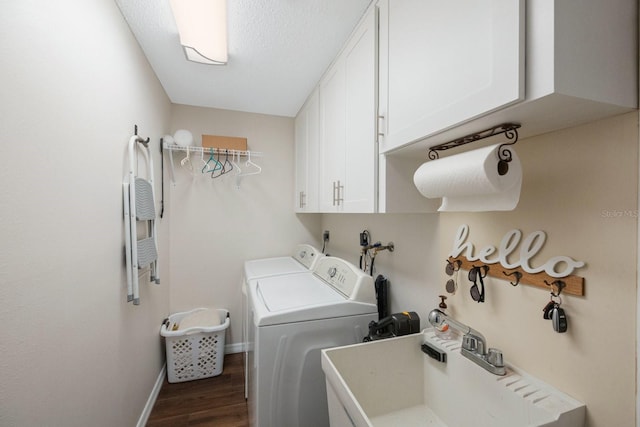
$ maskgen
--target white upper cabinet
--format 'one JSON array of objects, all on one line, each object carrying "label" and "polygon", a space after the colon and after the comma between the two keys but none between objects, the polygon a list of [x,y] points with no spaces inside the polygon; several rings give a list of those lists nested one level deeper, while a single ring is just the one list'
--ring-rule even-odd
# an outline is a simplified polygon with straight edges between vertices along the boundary
[{"label": "white upper cabinet", "polygon": [[380,0],[380,27],[380,130],[385,135],[380,138],[381,152],[395,155],[412,156],[419,152],[425,157],[429,147],[508,122],[521,123],[520,138],[536,135],[630,111],[637,108],[638,57],[637,46],[637,0],[526,0],[454,0],[443,2],[428,0]]},{"label": "white upper cabinet", "polygon": [[383,135],[380,140],[381,151],[387,151],[435,134],[476,117],[520,101],[524,98],[524,0],[385,0],[380,2],[380,131]]},{"label": "white upper cabinet", "polygon": [[319,145],[319,102],[318,89],[315,89],[309,97],[295,119],[295,189],[294,212],[318,212],[318,171],[319,161],[318,157]]},{"label": "white upper cabinet", "polygon": [[506,123],[518,123],[520,139],[635,110],[638,100],[638,0],[385,0],[379,0],[371,6],[337,58],[320,81],[317,95],[312,95],[296,122],[297,165],[296,180],[296,210],[302,212],[432,212],[436,206],[419,195],[412,181],[413,173],[427,155],[430,147]]},{"label": "white upper cabinet", "polygon": [[377,190],[376,169],[377,153],[375,124],[376,110],[376,56],[377,48],[376,13],[375,8],[371,8],[358,27],[335,62],[320,82],[320,198],[320,212],[374,212],[376,208],[376,196]]},{"label": "white upper cabinet", "polygon": [[325,212],[336,211],[340,204],[339,192],[344,185],[344,178],[345,160],[344,149],[346,141],[345,86],[344,59],[339,58],[320,82],[320,147],[319,170],[319,201],[320,211]]}]

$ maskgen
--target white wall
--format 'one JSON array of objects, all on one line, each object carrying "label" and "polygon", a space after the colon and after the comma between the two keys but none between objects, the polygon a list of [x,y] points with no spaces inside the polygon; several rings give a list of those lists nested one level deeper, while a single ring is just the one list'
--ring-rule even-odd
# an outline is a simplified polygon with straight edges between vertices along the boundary
[{"label": "white wall", "polygon": [[231,312],[231,324],[226,344],[241,344],[241,293],[240,282],[244,260],[291,254],[297,243],[317,244],[320,235],[320,215],[296,215],[293,211],[293,164],[294,132],[293,119],[289,118],[179,105],[173,105],[171,117],[171,132],[181,129],[189,129],[194,135],[196,145],[201,146],[201,134],[247,137],[249,149],[263,153],[264,157],[252,157],[253,161],[262,167],[262,174],[243,178],[238,189],[235,184],[234,171],[216,180],[201,173],[202,163],[200,157],[190,159],[196,167],[195,177],[179,165],[185,154],[176,152],[174,156],[176,168],[176,186],[170,186],[171,202],[169,209],[171,220],[171,312],[179,312],[203,306],[226,308]]},{"label": "white wall", "polygon": [[503,235],[513,227],[522,230],[525,235],[538,230],[547,231],[547,242],[532,264],[540,265],[552,256],[565,255],[586,262],[586,267],[575,272],[585,278],[585,297],[565,296],[563,305],[569,318],[569,328],[566,334],[555,334],[549,321],[542,319],[542,309],[551,296],[545,290],[524,285],[514,288],[506,282],[493,279],[487,281],[486,302],[480,305],[469,298],[469,283],[461,274],[458,293],[447,300],[450,314],[485,334],[488,344],[503,349],[506,360],[555,386],[587,404],[587,427],[635,425],[637,219],[638,187],[638,113],[634,112],[605,120],[520,141],[515,146],[524,168],[522,195],[516,211],[500,213],[454,213],[411,215],[323,215],[322,227],[331,231],[330,251],[358,262],[358,233],[365,228],[371,230],[374,240],[393,241],[398,249],[393,254],[381,253],[376,261],[379,271],[391,280],[392,311],[414,310],[418,312],[424,326],[427,313],[438,304],[437,294],[446,294],[445,260],[451,250],[456,229],[462,224],[470,225],[470,240],[477,249],[489,245],[498,246]]},{"label": "white wall", "polygon": [[370,232],[372,242],[382,241],[383,245],[393,241],[395,248],[393,252],[383,251],[377,255],[374,265],[374,279],[379,273],[384,275],[389,279],[390,293],[390,307],[394,312],[403,311],[416,311],[421,318],[422,328],[426,327],[426,315],[437,299],[438,294],[445,291],[431,286],[427,286],[446,259],[445,255],[439,254],[438,236],[439,218],[438,214],[324,214],[322,222],[323,230],[329,230],[331,238],[328,247],[328,253],[341,257],[358,266],[360,254],[359,233],[366,229]]},{"label": "white wall", "polygon": [[[168,268],[162,268],[163,285],[158,286],[141,283],[141,306],[126,304],[126,283],[123,256],[122,182],[128,167],[125,147],[136,123],[142,135],[150,136],[155,150],[169,120],[170,104],[113,0],[43,2],[27,0],[3,2],[0,17],[0,80],[2,87],[0,165],[0,284],[0,426],[135,426],[163,363],[158,326],[168,311]],[[167,267],[168,223],[161,223],[161,257]]]}]

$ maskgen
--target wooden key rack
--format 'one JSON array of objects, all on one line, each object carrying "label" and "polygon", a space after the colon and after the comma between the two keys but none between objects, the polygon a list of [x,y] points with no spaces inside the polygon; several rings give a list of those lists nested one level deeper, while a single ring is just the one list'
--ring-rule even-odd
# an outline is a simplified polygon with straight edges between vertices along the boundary
[{"label": "wooden key rack", "polygon": [[559,293],[557,281],[562,281],[566,285],[561,289],[561,293],[580,296],[584,296],[584,278],[576,275],[572,275],[560,278],[555,278],[543,272],[532,274],[528,273],[521,268],[511,269],[504,268],[500,263],[490,264],[486,264],[481,261],[468,261],[466,257],[462,256],[456,257],[449,257],[449,261],[455,264],[459,264],[461,269],[469,271],[474,266],[488,265],[489,269],[487,274],[498,279],[506,280],[510,282],[515,282],[516,278],[514,273],[518,272],[522,275],[519,280],[519,284],[524,284],[538,287],[546,289],[555,293]]}]

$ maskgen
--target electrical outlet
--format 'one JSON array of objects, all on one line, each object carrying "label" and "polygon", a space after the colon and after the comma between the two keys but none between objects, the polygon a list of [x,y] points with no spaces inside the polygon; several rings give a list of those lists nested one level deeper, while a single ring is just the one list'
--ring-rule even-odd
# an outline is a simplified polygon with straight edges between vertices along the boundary
[{"label": "electrical outlet", "polygon": [[323,240],[324,242],[328,242],[330,239],[330,234],[329,230],[325,230],[323,233]]}]

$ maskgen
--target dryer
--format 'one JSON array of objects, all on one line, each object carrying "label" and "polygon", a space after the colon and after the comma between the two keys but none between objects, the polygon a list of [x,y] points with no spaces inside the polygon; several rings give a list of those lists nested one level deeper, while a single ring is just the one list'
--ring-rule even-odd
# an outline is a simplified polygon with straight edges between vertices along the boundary
[{"label": "dryer", "polygon": [[[310,245],[306,244],[299,244],[294,249],[290,256],[284,256],[250,260],[245,261],[244,266],[244,270],[241,284],[242,296],[242,340],[244,348],[245,373],[248,371],[248,333],[247,329],[248,325],[248,301],[247,286],[249,281],[266,277],[298,273],[306,273],[310,274],[316,263],[324,255],[321,251]],[[247,375],[245,375],[245,400],[248,396],[248,383]]]},{"label": "dryer", "polygon": [[352,264],[336,257],[325,257],[318,260],[312,274],[299,273],[261,278],[250,281],[247,288],[249,300],[249,368],[247,375],[249,386],[249,417],[251,427],[327,427],[329,423],[326,394],[326,384],[321,365],[321,349],[362,342],[368,331],[369,322],[377,319],[377,309],[373,279]]},{"label": "dryer", "polygon": [[292,273],[307,272],[313,269],[318,259],[325,256],[319,250],[312,246],[307,244],[301,244],[296,246],[290,256],[284,256],[250,260],[245,261],[244,266],[244,282],[258,278]]}]

